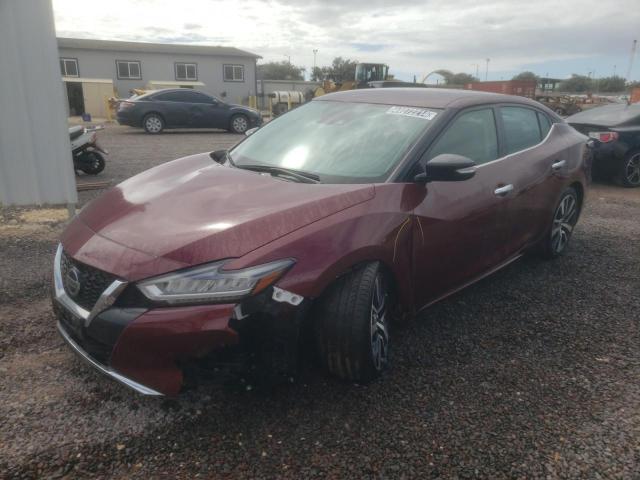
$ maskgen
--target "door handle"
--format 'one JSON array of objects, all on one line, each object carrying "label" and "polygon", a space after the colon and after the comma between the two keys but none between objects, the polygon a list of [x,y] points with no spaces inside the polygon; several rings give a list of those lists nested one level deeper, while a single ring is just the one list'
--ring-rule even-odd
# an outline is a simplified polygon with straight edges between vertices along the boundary
[{"label": "door handle", "polygon": [[510,193],[512,190],[513,192],[514,186],[511,184],[509,184],[504,186],[496,188],[494,191],[495,195],[503,197]]},{"label": "door handle", "polygon": [[559,170],[566,165],[566,160],[561,160],[557,161],[551,165],[552,170],[556,171]]}]

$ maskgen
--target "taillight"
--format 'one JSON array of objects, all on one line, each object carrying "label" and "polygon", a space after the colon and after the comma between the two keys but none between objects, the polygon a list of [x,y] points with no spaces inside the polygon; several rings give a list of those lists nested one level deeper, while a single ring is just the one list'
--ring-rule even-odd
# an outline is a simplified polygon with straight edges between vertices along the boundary
[{"label": "taillight", "polygon": [[611,132],[608,131],[604,132],[589,132],[588,137],[595,139],[602,143],[608,143],[616,140],[619,138],[619,134],[616,132]]},{"label": "taillight", "polygon": [[127,101],[124,101],[120,102],[120,109],[123,110],[131,108],[135,105],[134,102]]}]

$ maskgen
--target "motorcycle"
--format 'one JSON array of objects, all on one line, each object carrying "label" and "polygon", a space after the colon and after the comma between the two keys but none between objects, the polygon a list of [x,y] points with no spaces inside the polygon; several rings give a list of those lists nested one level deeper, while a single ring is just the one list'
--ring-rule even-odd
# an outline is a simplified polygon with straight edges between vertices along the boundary
[{"label": "motorcycle", "polygon": [[105,127],[96,127],[86,128],[82,126],[75,126],[69,128],[73,162],[76,173],[80,171],[90,175],[96,175],[103,171],[105,167],[105,157],[108,153],[106,149],[102,148],[97,141],[97,131]]}]

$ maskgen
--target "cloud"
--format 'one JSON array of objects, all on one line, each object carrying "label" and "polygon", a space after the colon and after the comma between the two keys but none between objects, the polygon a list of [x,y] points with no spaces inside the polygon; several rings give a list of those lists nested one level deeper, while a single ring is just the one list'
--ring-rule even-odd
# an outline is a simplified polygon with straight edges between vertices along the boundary
[{"label": "cloud", "polygon": [[[111,0],[88,9],[78,9],[75,0],[53,0],[58,32],[68,36],[181,43],[220,44],[246,49],[263,56],[265,61],[279,61],[290,55],[292,62],[308,68],[313,64],[313,50],[317,49],[317,65],[327,65],[336,55],[361,61],[387,63],[396,76],[407,79],[441,68],[475,73],[476,63],[484,70],[485,58],[490,58],[490,79],[528,68],[555,75],[569,75],[567,69],[609,71],[617,63],[619,72],[626,69],[631,44],[640,23],[638,0],[573,0],[485,0],[429,0],[417,3],[413,0],[246,0],[241,4],[219,0],[189,0],[187,8],[176,9],[174,5],[158,0]],[[640,62],[636,62],[634,77],[640,77]]]},{"label": "cloud", "polygon": [[383,50],[386,46],[382,44],[375,44],[359,43],[355,42],[357,43],[351,43],[350,45],[356,50],[362,52],[377,52]]},{"label": "cloud", "polygon": [[197,23],[185,23],[182,27],[186,30],[197,30],[203,28],[203,26]]}]

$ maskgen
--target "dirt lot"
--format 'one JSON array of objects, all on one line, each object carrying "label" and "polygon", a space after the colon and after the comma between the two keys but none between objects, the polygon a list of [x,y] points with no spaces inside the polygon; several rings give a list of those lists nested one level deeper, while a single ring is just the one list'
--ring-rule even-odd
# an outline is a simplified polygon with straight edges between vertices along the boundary
[{"label": "dirt lot", "polygon": [[[56,239],[62,228],[60,212],[3,211],[0,221],[0,413],[0,478],[64,477],[213,478],[605,478],[640,479],[640,192],[596,184],[590,193],[587,208],[576,231],[569,255],[552,263],[527,258],[429,309],[421,319],[396,331],[391,372],[370,386],[347,385],[312,370],[299,383],[266,392],[205,384],[175,400],[143,398],[98,375],[74,357],[56,333],[47,294]],[[103,177],[119,181],[149,167],[183,155],[230,146],[240,138],[223,132],[169,133],[154,138],[124,127],[111,127],[100,135],[111,154]],[[82,203],[96,192],[82,192]]]}]

